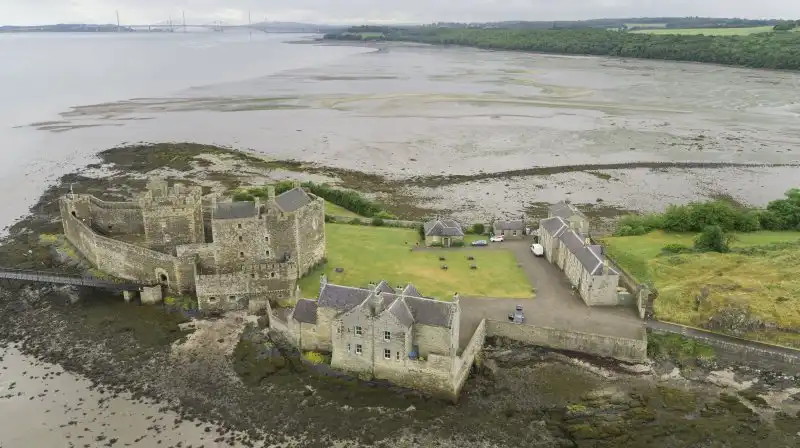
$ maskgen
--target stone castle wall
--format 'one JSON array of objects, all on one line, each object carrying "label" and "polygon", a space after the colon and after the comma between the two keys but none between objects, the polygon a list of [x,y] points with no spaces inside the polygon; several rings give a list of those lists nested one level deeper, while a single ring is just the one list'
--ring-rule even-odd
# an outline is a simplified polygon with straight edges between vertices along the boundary
[{"label": "stone castle wall", "polygon": [[88,260],[99,269],[117,277],[150,284],[165,283],[173,292],[186,292],[194,289],[194,277],[186,274],[193,268],[195,256],[176,257],[99,235],[92,230],[79,216],[80,204],[76,207],[63,197],[59,203],[62,221],[65,235],[72,245]]},{"label": "stone castle wall", "polygon": [[137,203],[129,202],[109,202],[101,200],[89,195],[74,195],[72,201],[75,213],[78,217],[86,219],[100,230],[109,235],[132,234],[143,234],[144,230],[141,210]]},{"label": "stone castle wall", "polygon": [[167,252],[173,251],[177,245],[199,243],[204,242],[205,238],[203,229],[202,212],[202,205],[198,202],[180,206],[156,206],[142,209],[142,213],[146,243],[150,248]]},{"label": "stone castle wall", "polygon": [[314,200],[306,206],[295,212],[295,226],[299,275],[302,276],[309,272],[325,255],[325,249],[326,241],[324,227],[324,200],[315,196],[311,196]]},{"label": "stone castle wall", "polygon": [[196,293],[200,310],[217,310],[221,311],[246,308],[253,313],[267,308],[269,300],[284,300],[293,298],[296,286],[296,281],[293,276],[297,266],[292,263],[269,263],[256,266],[246,267],[239,272],[215,274],[196,274]]}]

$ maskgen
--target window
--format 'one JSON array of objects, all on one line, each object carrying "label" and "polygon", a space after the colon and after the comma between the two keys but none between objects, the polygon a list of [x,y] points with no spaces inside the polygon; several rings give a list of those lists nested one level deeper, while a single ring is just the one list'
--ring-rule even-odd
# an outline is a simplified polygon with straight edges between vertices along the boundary
[{"label": "window", "polygon": [[391,359],[391,350],[389,349],[384,349],[384,359]]},{"label": "window", "polygon": [[384,340],[386,341],[390,341],[391,339],[391,332],[387,331],[384,331]]},{"label": "window", "polygon": [[230,301],[231,300],[235,300],[236,298],[236,297],[232,295],[228,297]]},{"label": "window", "polygon": [[400,359],[400,351],[397,351],[396,354],[396,360],[399,361]]},{"label": "window", "polygon": [[347,347],[347,351],[348,353],[351,352],[351,345],[349,342],[346,347]]},{"label": "window", "polygon": [[362,346],[361,344],[356,344],[356,354],[361,355],[363,353]]},{"label": "window", "polygon": [[267,235],[265,238],[266,243],[267,242],[269,242],[269,238]]},{"label": "window", "polygon": [[209,298],[209,302],[216,302],[217,298],[216,300],[216,297],[212,297],[214,296],[210,297]]},{"label": "window", "polygon": [[244,258],[244,252],[240,252],[239,254],[240,258]]},{"label": "window", "polygon": [[270,276],[271,278],[275,278],[276,277],[276,273],[275,272],[271,272]]},{"label": "window", "polygon": [[513,236],[517,236],[517,232],[515,229],[512,233]]},{"label": "window", "polygon": [[268,250],[266,250],[266,256],[269,257],[270,255],[270,251]]},{"label": "window", "polygon": [[239,242],[242,242],[243,241],[243,237],[241,236],[238,237]]},{"label": "window", "polygon": [[240,223],[236,225],[238,226],[237,227],[240,229],[242,228],[242,224]]},{"label": "window", "polygon": [[253,273],[251,273],[251,278],[255,278],[257,276]]},{"label": "window", "polygon": [[360,326],[355,326],[354,331],[356,335],[361,336],[362,334],[362,327]]},{"label": "window", "polygon": [[505,231],[503,230],[501,230],[501,236],[505,236]]}]

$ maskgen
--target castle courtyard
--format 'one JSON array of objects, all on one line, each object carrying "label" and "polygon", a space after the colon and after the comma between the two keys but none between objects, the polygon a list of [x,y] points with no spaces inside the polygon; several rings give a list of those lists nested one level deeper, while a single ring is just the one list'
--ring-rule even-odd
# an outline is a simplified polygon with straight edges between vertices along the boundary
[{"label": "castle courtyard", "polygon": [[[512,252],[507,250],[492,250],[487,247],[465,247],[456,252],[434,249],[426,250],[417,246],[420,237],[416,229],[386,227],[376,227],[326,223],[327,264],[299,281],[302,297],[317,297],[320,274],[325,273],[331,283],[359,287],[385,279],[392,285],[404,285],[411,282],[428,296],[443,300],[451,300],[453,294],[507,298],[528,299],[533,296],[532,287]],[[335,272],[338,267],[343,272]],[[468,260],[471,255],[475,260]]]}]

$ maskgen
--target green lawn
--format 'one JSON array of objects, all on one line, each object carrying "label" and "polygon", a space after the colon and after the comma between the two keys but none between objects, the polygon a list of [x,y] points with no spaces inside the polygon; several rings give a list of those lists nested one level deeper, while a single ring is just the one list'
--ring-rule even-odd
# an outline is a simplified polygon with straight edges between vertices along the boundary
[{"label": "green lawn", "polygon": [[[720,310],[729,307],[749,310],[750,314],[765,323],[777,325],[782,328],[800,328],[800,245],[781,247],[764,246],[775,243],[800,242],[800,232],[760,232],[737,234],[733,248],[762,247],[763,251],[752,253],[695,253],[676,255],[662,255],[661,248],[668,244],[682,244],[691,247],[694,234],[674,234],[657,231],[646,235],[630,237],[611,237],[604,240],[609,254],[621,267],[640,281],[651,281],[660,293],[654,304],[654,312],[659,319],[695,326],[702,326]],[[751,338],[800,347],[800,337],[789,332],[771,331],[748,334]],[[699,307],[694,299],[705,296]]]},{"label": "green lawn", "polygon": [[[353,286],[365,286],[370,283],[385,279],[393,286],[413,283],[423,295],[449,301],[455,292],[465,295],[484,296],[506,298],[526,298],[532,296],[532,289],[511,251],[487,251],[480,248],[457,251],[436,250],[428,251],[411,251],[418,241],[417,230],[385,227],[360,226],[328,223],[326,227],[327,251],[328,262],[325,267],[310,274],[299,282],[304,297],[317,297],[319,275],[324,271],[332,283]],[[344,268],[344,273],[332,272],[335,267]],[[448,271],[439,269],[443,263],[448,265]],[[478,265],[476,271],[469,268],[471,263]],[[475,261],[467,261],[469,255],[475,256]],[[446,262],[439,261],[438,256],[445,256]]]},{"label": "green lawn", "polygon": [[709,35],[727,36],[736,35],[746,35],[758,33],[773,32],[773,26],[762,26],[760,27],[730,28],[704,28],[682,29],[669,29],[665,28],[637,30],[630,32],[635,33],[662,34],[671,34],[700,35],[698,34]]},{"label": "green lawn", "polygon": [[353,212],[342,207],[327,201],[325,201],[325,205],[324,210],[325,214],[329,215],[349,217],[359,217],[359,215]]}]

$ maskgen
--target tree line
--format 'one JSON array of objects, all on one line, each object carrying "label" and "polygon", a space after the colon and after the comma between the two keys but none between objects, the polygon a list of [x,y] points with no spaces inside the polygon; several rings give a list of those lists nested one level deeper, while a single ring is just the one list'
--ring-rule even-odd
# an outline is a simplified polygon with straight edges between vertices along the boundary
[{"label": "tree line", "polygon": [[382,28],[385,40],[408,41],[441,45],[459,45],[498,50],[510,50],[549,53],[594,55],[699,62],[758,68],[800,70],[800,32],[776,33],[761,33],[744,36],[714,36],[696,35],[642,34],[589,28],[575,29],[487,29],[418,27],[401,29]]},{"label": "tree line", "polygon": [[628,215],[621,218],[614,236],[628,236],[644,234],[654,230],[661,230],[677,232],[700,232],[712,227],[717,227],[724,232],[751,232],[761,230],[800,230],[800,189],[794,188],[786,192],[784,198],[773,200],[764,208],[755,208],[738,206],[728,201],[720,200],[701,202],[694,202],[684,205],[671,205],[662,213],[654,213],[642,215]]}]

